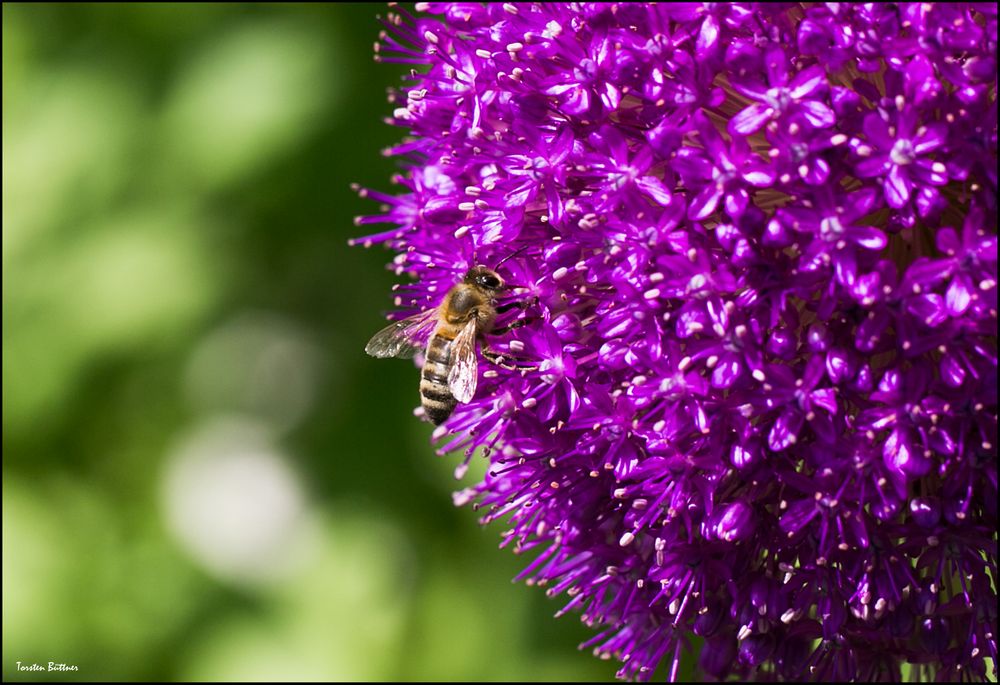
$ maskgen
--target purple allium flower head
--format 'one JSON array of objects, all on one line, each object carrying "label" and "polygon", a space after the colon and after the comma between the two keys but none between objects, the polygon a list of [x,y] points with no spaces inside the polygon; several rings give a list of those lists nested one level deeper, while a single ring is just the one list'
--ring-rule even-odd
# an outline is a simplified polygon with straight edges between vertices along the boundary
[{"label": "purple allium flower head", "polygon": [[491,464],[484,481],[455,495],[509,526],[503,543],[532,557],[520,578],[544,587],[599,632],[586,646],[621,661],[620,677],[646,679],[660,665],[675,679],[682,650],[695,648],[704,674],[719,678],[805,680],[899,680],[907,663],[916,677],[982,680],[997,657],[997,174],[996,4],[875,3],[525,4],[419,3],[418,17],[393,9],[377,47],[378,58],[417,66],[395,98],[391,122],[409,131],[406,140],[386,153],[406,160],[398,195],[361,191],[383,202],[383,213],[358,219],[390,228],[355,242],[386,245],[398,254],[390,266],[409,281],[397,288],[398,317],[434,306],[472,264],[495,265],[527,308],[500,317],[526,324],[487,341],[512,364],[481,363],[478,393],[433,434],[442,452],[465,450],[465,463],[479,449]]}]

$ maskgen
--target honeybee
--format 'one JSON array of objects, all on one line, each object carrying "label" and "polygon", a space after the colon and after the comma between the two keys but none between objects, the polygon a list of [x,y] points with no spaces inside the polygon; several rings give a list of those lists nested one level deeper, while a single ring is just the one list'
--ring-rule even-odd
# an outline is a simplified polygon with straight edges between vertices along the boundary
[{"label": "honeybee", "polygon": [[[496,296],[508,287],[496,271],[478,264],[467,271],[461,281],[450,289],[439,306],[388,325],[373,336],[364,350],[370,355],[379,358],[407,358],[419,351],[426,341],[425,359],[421,373],[420,394],[425,415],[437,426],[449,417],[458,403],[468,403],[474,396],[478,382],[477,342],[493,331],[498,314],[513,306],[524,306],[517,302],[497,308]],[[484,355],[493,358],[485,349]]]}]

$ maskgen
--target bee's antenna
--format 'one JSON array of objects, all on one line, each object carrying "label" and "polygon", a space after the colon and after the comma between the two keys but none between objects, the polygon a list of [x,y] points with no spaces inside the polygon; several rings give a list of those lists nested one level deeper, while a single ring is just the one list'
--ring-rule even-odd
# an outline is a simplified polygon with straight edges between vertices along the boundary
[{"label": "bee's antenna", "polygon": [[493,268],[496,269],[505,262],[527,249],[530,245],[525,245],[508,255],[495,264]]}]

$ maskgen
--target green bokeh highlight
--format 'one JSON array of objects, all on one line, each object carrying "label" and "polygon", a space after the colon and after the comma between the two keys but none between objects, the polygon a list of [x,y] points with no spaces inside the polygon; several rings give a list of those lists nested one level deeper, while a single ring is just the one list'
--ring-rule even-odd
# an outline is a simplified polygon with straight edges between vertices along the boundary
[{"label": "green bokeh highlight", "polygon": [[[397,84],[402,70],[370,60],[379,5],[121,4],[3,4],[3,675],[8,680],[240,680],[436,679],[609,680],[616,667],[575,649],[590,633],[575,617],[551,618],[561,604],[510,580],[527,561],[497,549],[500,528],[480,529],[472,509],[454,509],[449,492],[460,487],[450,475],[459,457],[437,457],[429,447],[429,427],[413,418],[418,374],[411,364],[367,359],[362,347],[391,305],[387,253],[347,247],[354,215],[378,211],[348,189],[351,182],[384,189],[396,167],[378,153],[403,134],[381,122],[389,111],[383,87]],[[264,431],[269,456],[300,487],[303,513],[296,521],[302,558],[274,577],[230,575],[206,564],[181,541],[168,515],[171,471],[187,436],[233,416]],[[15,662],[75,664],[77,672],[19,673]]]}]

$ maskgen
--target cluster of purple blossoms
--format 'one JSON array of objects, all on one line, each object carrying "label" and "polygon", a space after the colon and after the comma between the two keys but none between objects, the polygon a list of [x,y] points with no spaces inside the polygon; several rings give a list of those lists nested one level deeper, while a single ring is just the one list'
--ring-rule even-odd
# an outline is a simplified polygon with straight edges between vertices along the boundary
[{"label": "cluster of purple blossoms", "polygon": [[491,463],[485,480],[455,496],[510,524],[504,543],[535,555],[521,577],[559,596],[600,632],[587,645],[622,662],[619,677],[645,679],[660,665],[675,679],[682,650],[695,648],[707,677],[773,680],[995,679],[997,652],[997,5],[986,3],[807,3],[525,4],[419,3],[416,17],[399,8],[387,15],[376,58],[415,65],[390,121],[410,134],[388,153],[405,159],[399,195],[361,191],[384,203],[382,214],[358,218],[360,224],[389,223],[391,229],[354,242],[385,245],[398,253],[391,268],[413,280],[396,288],[399,317],[432,307],[472,264],[496,265],[528,308],[505,315],[527,324],[487,342],[514,364],[480,363],[479,392],[434,433],[442,451],[484,452]]}]

